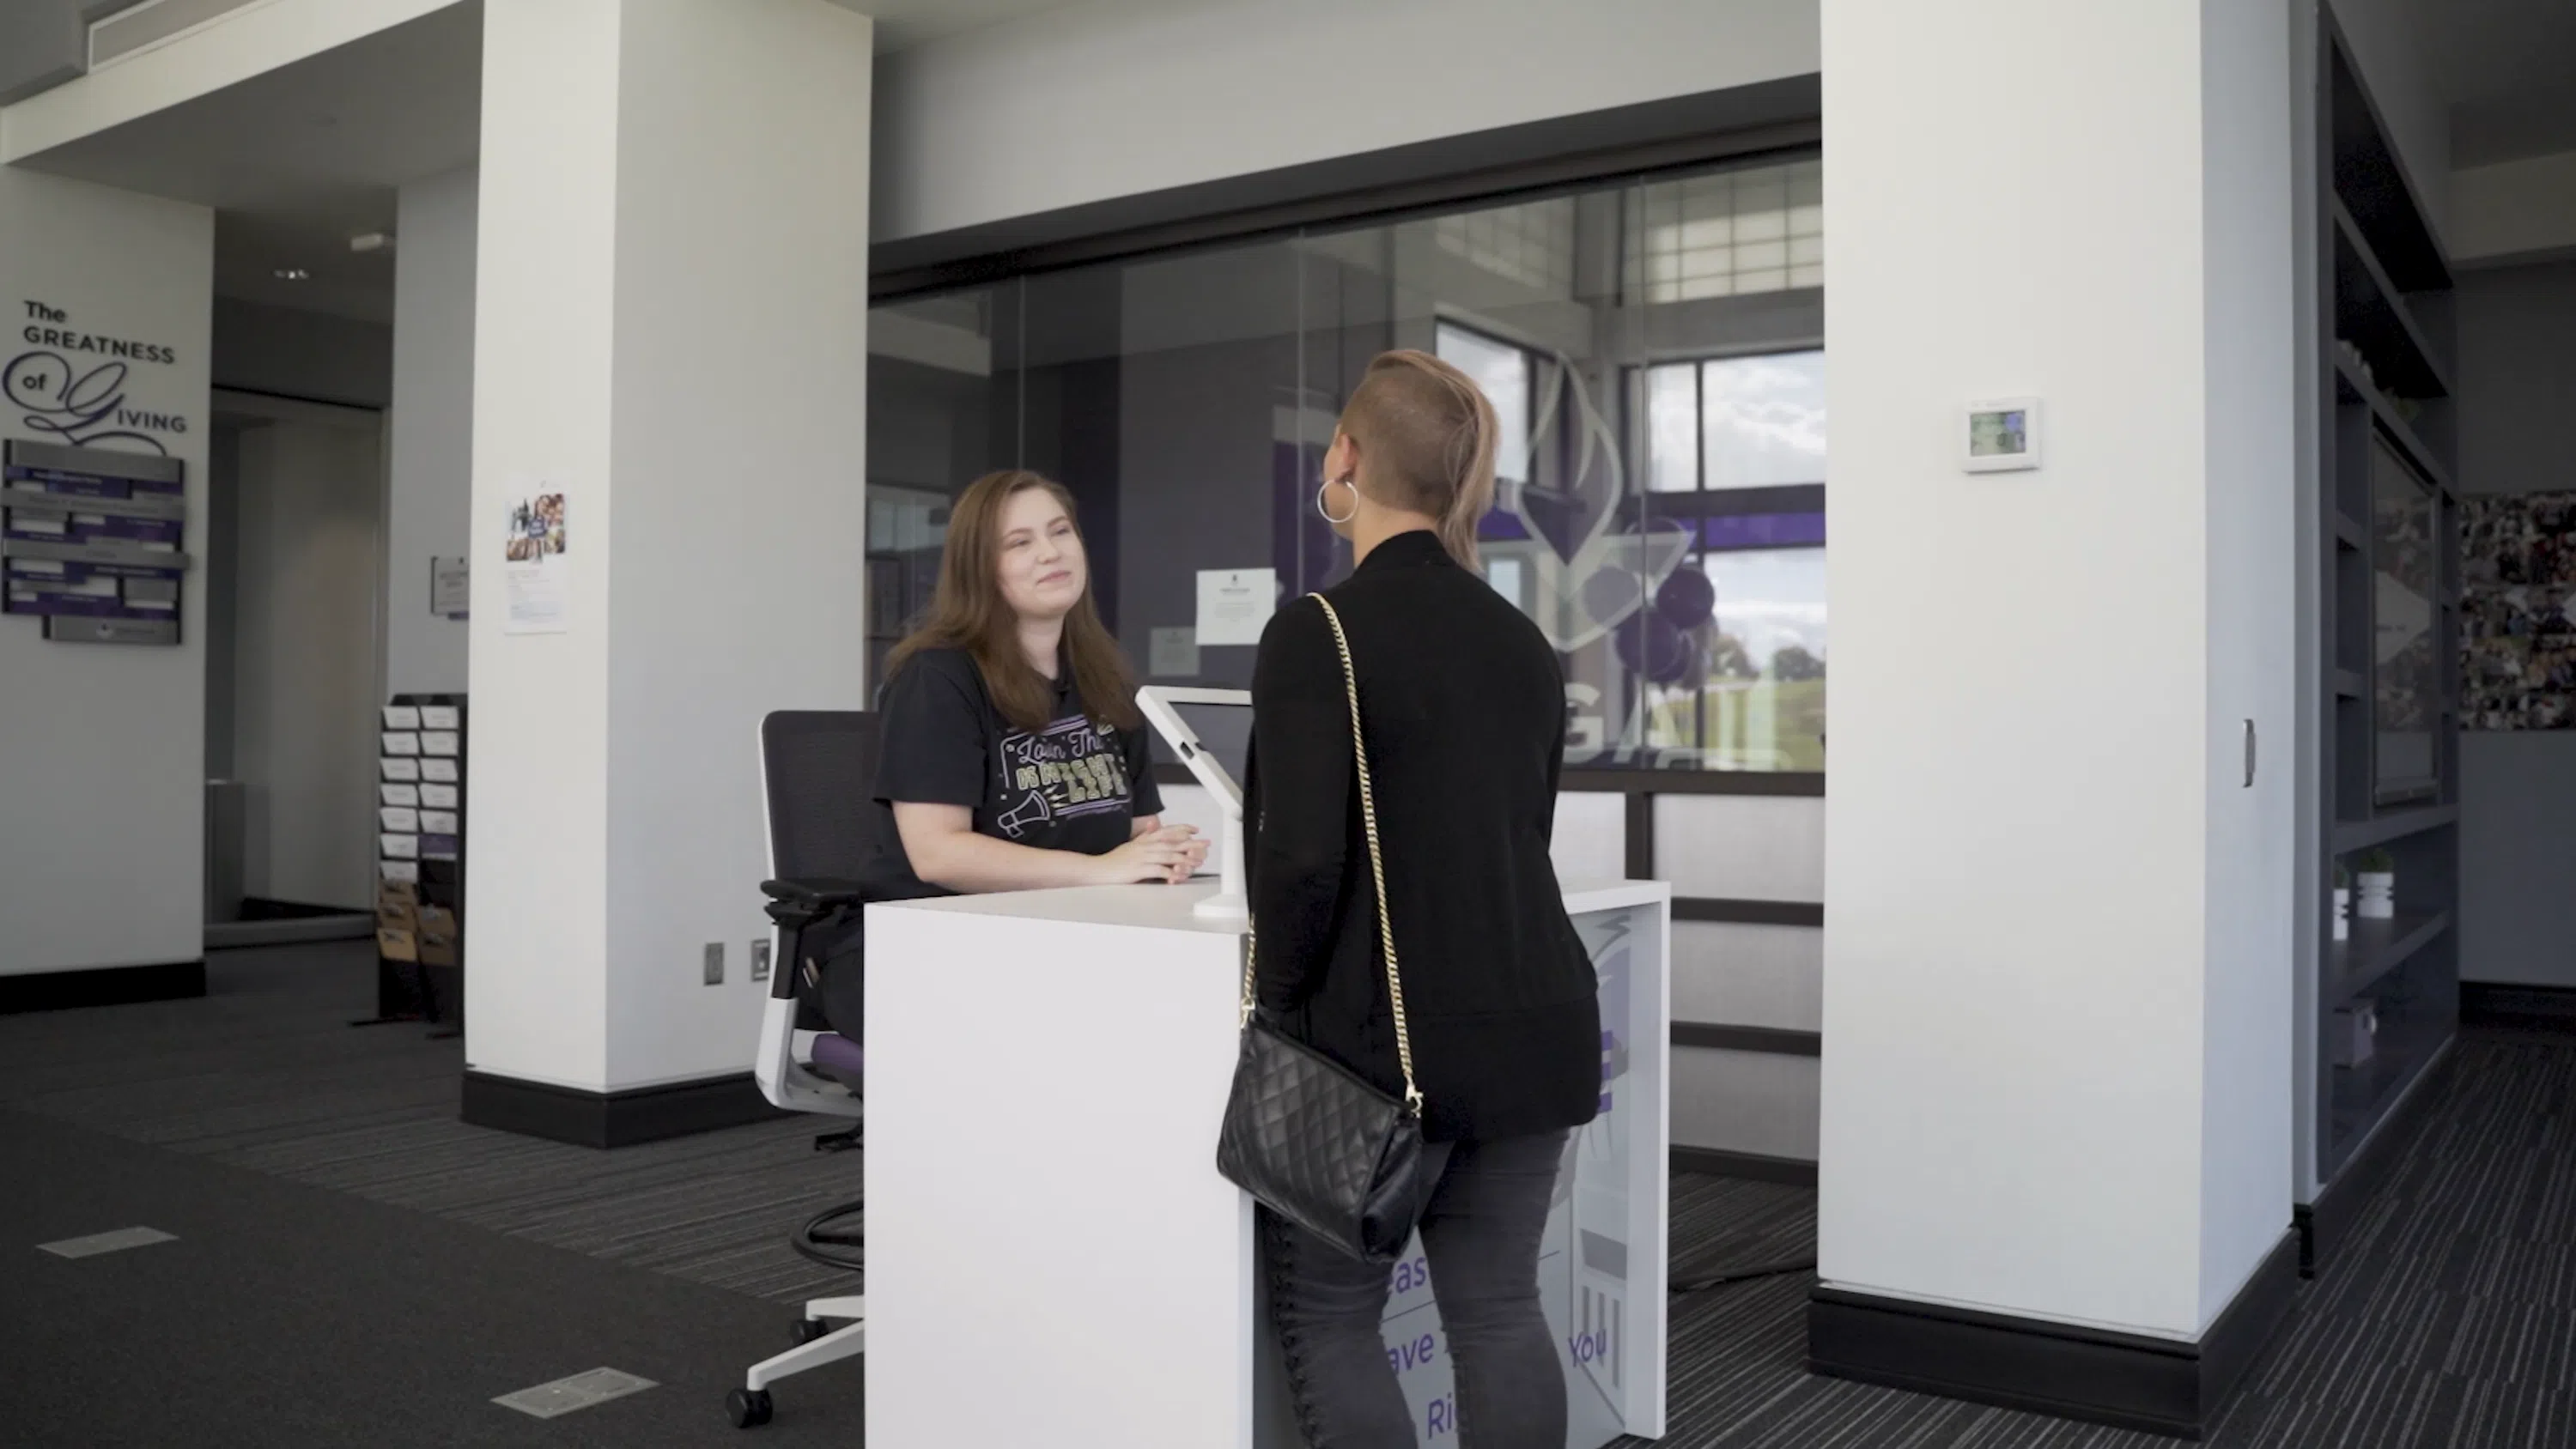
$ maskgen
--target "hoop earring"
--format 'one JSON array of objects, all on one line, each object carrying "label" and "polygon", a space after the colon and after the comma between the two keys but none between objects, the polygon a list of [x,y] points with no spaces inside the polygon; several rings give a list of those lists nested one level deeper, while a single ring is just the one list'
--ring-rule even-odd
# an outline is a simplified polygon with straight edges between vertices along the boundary
[{"label": "hoop earring", "polygon": [[[1329,523],[1337,526],[1349,523],[1356,517],[1357,495],[1355,485],[1348,479],[1336,480],[1326,479],[1319,486],[1315,501],[1316,512]],[[1338,481],[1343,486],[1352,490],[1354,497],[1354,506],[1350,513],[1340,516],[1331,514],[1325,503],[1326,491]]]}]

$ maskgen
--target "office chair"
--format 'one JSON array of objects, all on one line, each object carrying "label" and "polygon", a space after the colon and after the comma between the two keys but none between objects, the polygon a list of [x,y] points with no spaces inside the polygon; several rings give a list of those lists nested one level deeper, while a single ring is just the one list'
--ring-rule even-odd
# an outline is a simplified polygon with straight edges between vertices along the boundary
[{"label": "office chair", "polygon": [[[878,749],[878,717],[872,713],[780,711],[763,718],[760,734],[771,877],[761,884],[773,924],[773,980],[763,1019],[754,1075],[765,1098],[784,1109],[850,1119],[862,1119],[863,1044],[831,1029],[821,1010],[823,952],[859,928],[864,898],[858,880],[872,844],[873,785]],[[751,1367],[728,1399],[729,1418],[742,1429],[768,1423],[773,1409],[769,1384],[865,1351],[864,1296],[810,1299],[795,1329],[795,1347]],[[800,1251],[816,1242],[858,1246],[859,1236],[829,1233],[825,1223],[863,1211],[864,1198],[818,1217],[797,1235]],[[818,1150],[859,1145],[859,1128],[818,1137]],[[833,993],[836,1001],[858,1001],[857,982],[843,981]]]}]

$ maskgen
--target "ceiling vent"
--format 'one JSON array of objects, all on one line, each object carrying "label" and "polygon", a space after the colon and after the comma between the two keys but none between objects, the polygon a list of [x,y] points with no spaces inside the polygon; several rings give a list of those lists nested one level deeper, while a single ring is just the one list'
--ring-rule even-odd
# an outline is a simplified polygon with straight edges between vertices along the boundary
[{"label": "ceiling vent", "polygon": [[93,71],[156,47],[233,12],[265,0],[146,0],[93,23],[89,31],[88,68]]}]

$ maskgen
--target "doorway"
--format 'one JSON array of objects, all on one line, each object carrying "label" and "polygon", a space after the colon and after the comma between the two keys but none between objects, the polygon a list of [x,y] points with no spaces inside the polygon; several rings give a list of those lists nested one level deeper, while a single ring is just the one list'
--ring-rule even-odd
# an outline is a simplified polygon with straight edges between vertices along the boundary
[{"label": "doorway", "polygon": [[207,621],[208,945],[237,945],[362,936],[371,931],[376,706],[383,690],[382,622],[386,466],[384,416],[377,410],[218,390],[212,405]]}]

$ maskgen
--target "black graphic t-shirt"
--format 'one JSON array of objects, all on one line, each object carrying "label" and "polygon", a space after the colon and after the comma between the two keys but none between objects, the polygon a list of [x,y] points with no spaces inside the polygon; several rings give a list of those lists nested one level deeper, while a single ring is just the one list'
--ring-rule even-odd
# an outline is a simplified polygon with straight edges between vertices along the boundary
[{"label": "black graphic t-shirt", "polygon": [[[973,828],[981,834],[1036,848],[1103,854],[1129,841],[1133,819],[1162,812],[1143,729],[1099,728],[1085,716],[1069,676],[1057,681],[1052,723],[1034,733],[1011,723],[994,708],[972,657],[956,649],[932,649],[916,654],[888,684],[881,703],[880,758],[875,790],[878,801],[949,804],[972,808]],[[925,892],[893,832],[890,810],[884,818],[876,868],[891,891]]]}]

